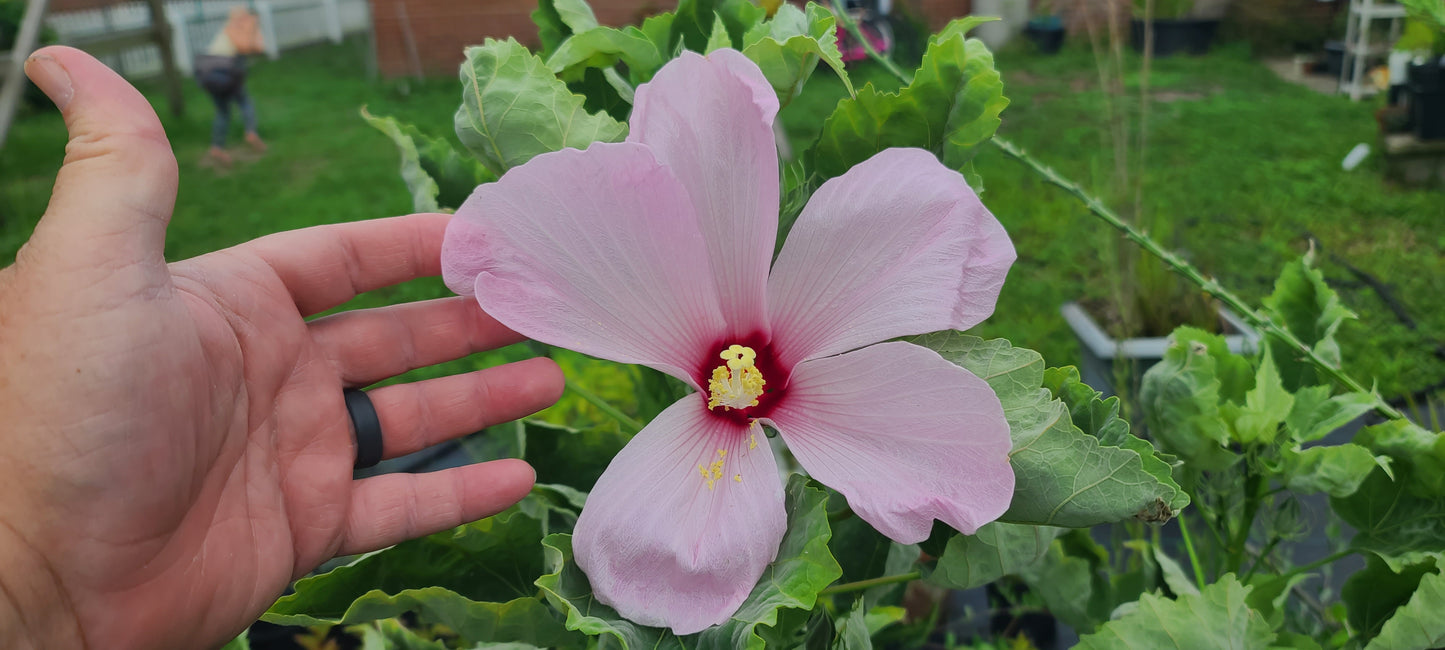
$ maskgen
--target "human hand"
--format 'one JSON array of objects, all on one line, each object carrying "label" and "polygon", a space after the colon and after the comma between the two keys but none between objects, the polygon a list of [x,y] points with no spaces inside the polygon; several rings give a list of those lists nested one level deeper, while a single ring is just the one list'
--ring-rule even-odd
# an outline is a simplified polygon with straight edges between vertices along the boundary
[{"label": "human hand", "polygon": [[[289,582],[332,556],[369,551],[499,512],[526,494],[535,475],[522,461],[498,461],[423,475],[387,475],[352,481],[354,445],[342,390],[521,339],[462,297],[337,314],[308,322],[304,319],[366,291],[439,272],[439,250],[448,216],[426,214],[289,231],[168,266],[162,248],[178,182],[174,157],[156,115],[142,96],[102,64],[76,50],[52,46],[35,53],[25,71],[61,108],[71,137],[48,209],[12,266],[0,270],[0,571],[0,647],[202,647],[226,642],[269,606]],[[534,359],[469,374],[380,388],[370,392],[385,433],[385,456],[398,456],[542,408],[559,397],[564,380],[551,360]]]}]

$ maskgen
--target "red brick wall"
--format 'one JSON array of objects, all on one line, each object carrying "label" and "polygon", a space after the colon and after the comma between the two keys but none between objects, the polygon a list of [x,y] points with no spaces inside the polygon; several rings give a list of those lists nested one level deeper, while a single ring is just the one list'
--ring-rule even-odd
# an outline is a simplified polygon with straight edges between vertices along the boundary
[{"label": "red brick wall", "polygon": [[[536,0],[371,0],[379,71],[390,76],[412,74],[418,64],[424,74],[453,75],[464,58],[463,50],[467,45],[480,44],[486,37],[499,38],[513,37],[530,46],[536,46],[537,31],[529,16],[536,6]],[[648,15],[675,7],[675,0],[590,0],[599,22],[609,25],[635,24]],[[940,28],[953,17],[967,14],[971,0],[894,0],[906,2],[926,17],[932,29]],[[398,6],[404,7],[415,45],[417,62],[413,62],[406,43]]]}]

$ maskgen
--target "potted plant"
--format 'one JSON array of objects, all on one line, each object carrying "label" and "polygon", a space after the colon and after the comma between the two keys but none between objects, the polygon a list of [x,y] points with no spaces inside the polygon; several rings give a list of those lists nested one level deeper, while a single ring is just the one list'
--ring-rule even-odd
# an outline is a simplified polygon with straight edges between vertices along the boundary
[{"label": "potted plant", "polygon": [[1060,49],[1064,40],[1065,32],[1062,19],[1055,10],[1052,0],[1041,0],[1034,7],[1034,14],[1029,20],[1025,28],[1025,33],[1042,54],[1056,54]]},{"label": "potted plant", "polygon": [[[1180,53],[1199,55],[1207,52],[1214,41],[1220,22],[1217,16],[1205,17],[1215,11],[1204,11],[1205,7],[1196,7],[1196,0],[1134,0],[1136,18],[1131,21],[1131,39],[1133,48],[1137,51],[1144,52],[1147,41],[1152,38],[1152,55],[1157,56],[1168,56]],[[1223,8],[1222,3],[1215,2],[1207,5],[1210,9]]]},{"label": "potted plant", "polygon": [[1445,139],[1445,9],[1431,9],[1423,3],[1407,3],[1410,13],[1401,37],[1395,44],[1396,51],[1409,58],[1405,70],[1408,112],[1416,137],[1422,140]]}]

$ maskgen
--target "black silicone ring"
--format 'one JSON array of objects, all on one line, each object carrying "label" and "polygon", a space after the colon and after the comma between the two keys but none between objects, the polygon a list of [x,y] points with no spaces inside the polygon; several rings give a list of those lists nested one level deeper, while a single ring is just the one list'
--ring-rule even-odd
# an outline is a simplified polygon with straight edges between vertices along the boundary
[{"label": "black silicone ring", "polygon": [[369,397],[363,390],[347,389],[343,393],[347,410],[351,421],[356,443],[356,454],[354,468],[363,469],[375,466],[381,461],[383,453],[383,440],[381,426],[374,407]]}]

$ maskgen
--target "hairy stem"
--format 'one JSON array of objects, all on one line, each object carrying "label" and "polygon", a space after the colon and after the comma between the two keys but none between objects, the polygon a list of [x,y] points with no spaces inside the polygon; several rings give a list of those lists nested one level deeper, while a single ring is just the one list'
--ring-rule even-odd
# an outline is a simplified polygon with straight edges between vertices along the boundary
[{"label": "hairy stem", "polygon": [[1194,266],[1121,218],[1100,200],[1029,155],[1020,148],[996,134],[990,141],[1006,154],[1024,164],[1048,182],[1075,196],[1096,216],[1120,232],[1131,242],[1162,261],[1174,271],[1240,315],[1258,330],[1284,343],[1299,353],[1321,372],[1349,390],[1372,395],[1374,409],[1383,416],[1395,420],[1405,419],[1403,414],[1342,370],[1324,359],[1311,347],[1285,328],[1248,304],[1213,278],[1207,277]]}]

